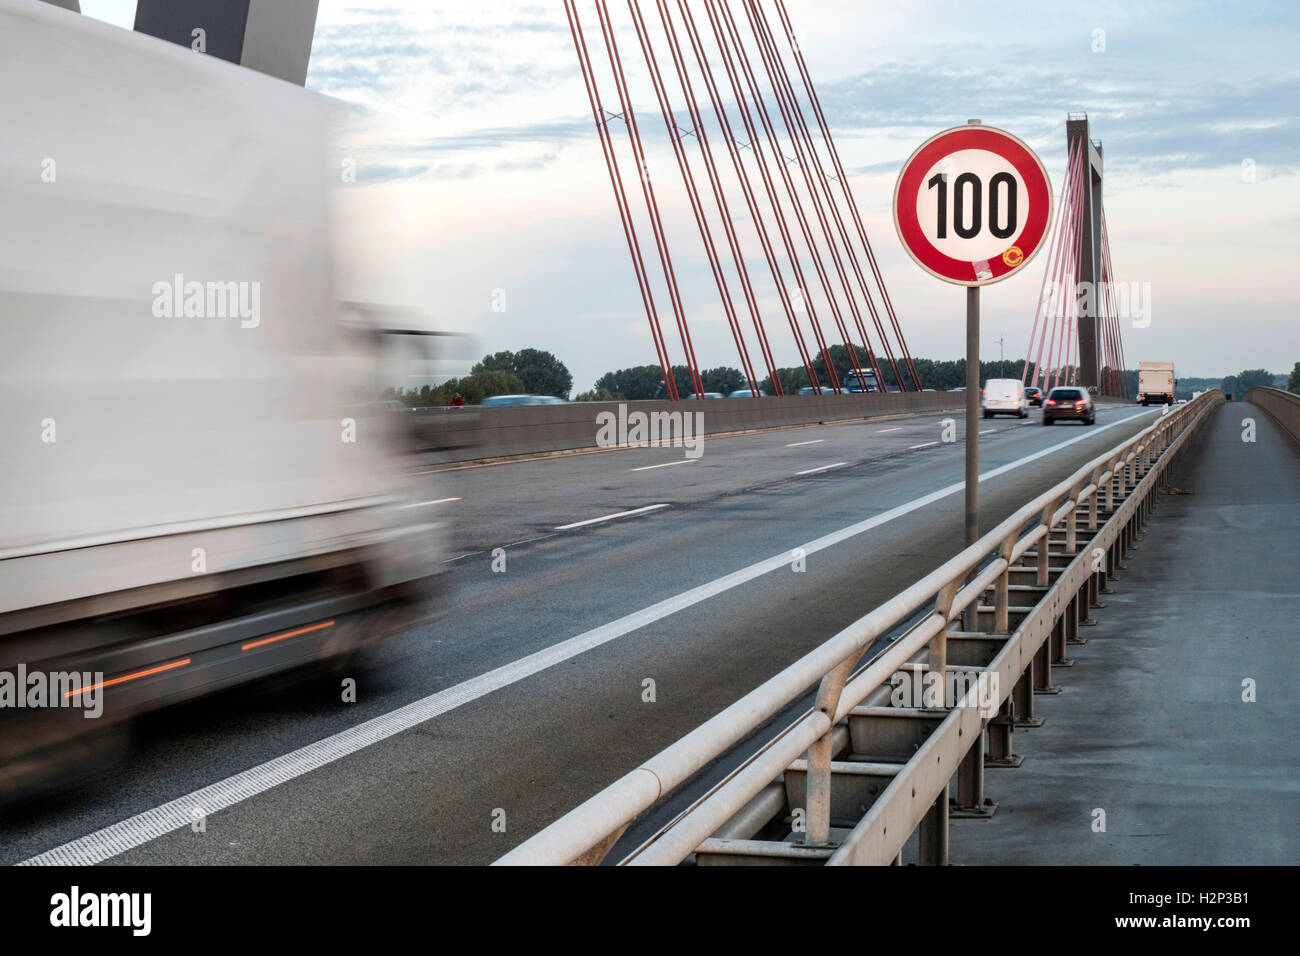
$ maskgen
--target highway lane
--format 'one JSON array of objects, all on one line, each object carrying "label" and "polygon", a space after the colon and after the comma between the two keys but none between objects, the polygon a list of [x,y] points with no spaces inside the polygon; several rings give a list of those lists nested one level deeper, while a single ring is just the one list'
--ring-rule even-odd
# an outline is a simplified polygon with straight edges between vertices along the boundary
[{"label": "highway lane", "polygon": [[[632,469],[681,459],[682,449],[633,449],[442,472],[428,495],[458,523],[456,559],[446,566],[458,589],[447,616],[389,642],[355,669],[359,701],[342,704],[337,679],[241,690],[143,720],[129,761],[95,783],[11,814],[0,827],[5,863],[24,859],[175,800],[187,807],[194,791],[451,688],[640,610],[961,481],[961,441],[912,448],[938,439],[942,415],[795,429],[707,441],[700,461],[643,472]],[[114,862],[487,862],[725,705],[959,549],[962,497],[959,491],[808,555],[806,571],[769,570],[510,683],[497,678],[485,691],[403,731],[211,815],[201,833],[186,827],[126,850]],[[1001,418],[983,425],[984,473],[1066,441],[1076,443],[982,482],[987,526],[1157,414],[1128,406],[1101,405],[1098,428],[1038,426]],[[656,503],[670,508],[557,534],[557,526]],[[490,550],[505,546],[506,571],[493,572]],[[798,471],[840,461],[844,467],[799,478]],[[655,680],[655,701],[644,702],[646,678]]]}]

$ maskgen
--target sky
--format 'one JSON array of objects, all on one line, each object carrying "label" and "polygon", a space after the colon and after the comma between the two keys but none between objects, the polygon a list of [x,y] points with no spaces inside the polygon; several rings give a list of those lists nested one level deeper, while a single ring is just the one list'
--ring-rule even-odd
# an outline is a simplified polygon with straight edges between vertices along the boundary
[{"label": "sky", "polygon": [[[973,117],[1016,134],[1040,154],[1056,188],[1064,181],[1066,113],[1086,112],[1105,157],[1105,207],[1117,280],[1150,284],[1150,323],[1122,329],[1127,360],[1173,360],[1183,376],[1217,376],[1257,367],[1284,373],[1300,358],[1300,323],[1294,274],[1300,257],[1300,4],[1043,3],[996,9],[974,4],[787,1],[787,7],[911,352],[917,357],[956,358],[964,354],[964,292],[921,271],[904,252],[892,227],[892,190],[902,162],[929,135]],[[353,241],[348,297],[412,307],[432,327],[469,333],[464,361],[487,352],[533,347],[552,351],[568,365],[580,391],[607,370],[657,361],[561,3],[321,0],[306,87],[339,101],[339,149],[355,163],[356,181],[338,189],[339,222]],[[700,368],[739,365],[737,353],[700,241],[623,0],[609,2]],[[1046,256],[1021,275],[982,290],[981,350],[986,359],[1025,353]],[[797,352],[755,239],[745,247],[778,365],[798,364]],[[577,3],[603,98],[615,111],[615,92],[591,0]],[[84,14],[130,27],[133,0],[81,0]],[[657,260],[649,257],[657,301],[674,362],[683,359]],[[641,0],[659,57],[668,58],[653,0]],[[611,124],[626,176],[634,169],[623,125]],[[670,83],[679,125],[689,127],[680,87]],[[637,226],[648,254],[653,238],[642,206]],[[739,190],[732,186],[728,201],[744,210]],[[693,140],[695,175],[706,183]]]}]

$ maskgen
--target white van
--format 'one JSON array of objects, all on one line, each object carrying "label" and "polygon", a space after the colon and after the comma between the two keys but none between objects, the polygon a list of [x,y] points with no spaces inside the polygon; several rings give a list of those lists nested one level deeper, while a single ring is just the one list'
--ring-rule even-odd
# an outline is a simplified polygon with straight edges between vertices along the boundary
[{"label": "white van", "polygon": [[1021,381],[1014,379],[992,379],[987,381],[982,392],[981,403],[984,418],[990,418],[996,414],[1014,414],[1021,418],[1028,418],[1029,400]]}]

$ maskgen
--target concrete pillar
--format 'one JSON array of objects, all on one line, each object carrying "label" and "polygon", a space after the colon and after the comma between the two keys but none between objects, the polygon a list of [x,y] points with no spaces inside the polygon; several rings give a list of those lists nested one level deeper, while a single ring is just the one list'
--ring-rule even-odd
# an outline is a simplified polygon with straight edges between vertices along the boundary
[{"label": "concrete pillar", "polygon": [[302,86],[305,82],[317,14],[318,0],[138,0],[134,25],[135,30],[193,49],[201,43],[205,53]]},{"label": "concrete pillar", "polygon": [[1081,231],[1082,239],[1078,278],[1091,292],[1081,297],[1078,321],[1078,380],[1080,385],[1100,387],[1101,341],[1098,325],[1099,291],[1098,284],[1101,278],[1102,242],[1102,147],[1090,141],[1087,114],[1072,114],[1067,120],[1067,151],[1072,150],[1077,142],[1081,145],[1079,162],[1082,166],[1084,193]]}]

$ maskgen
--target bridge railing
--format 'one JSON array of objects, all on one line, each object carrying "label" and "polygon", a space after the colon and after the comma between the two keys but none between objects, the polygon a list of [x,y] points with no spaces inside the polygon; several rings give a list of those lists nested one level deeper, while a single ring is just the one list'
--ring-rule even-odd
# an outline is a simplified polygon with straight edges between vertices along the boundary
[{"label": "bridge railing", "polygon": [[[975,745],[983,758],[983,733],[989,714],[975,701],[984,688],[973,688],[955,707],[946,699],[942,705],[952,719],[927,742],[879,798],[848,841],[835,850],[830,846],[832,757],[835,727],[857,706],[883,689],[899,669],[923,660],[930,671],[945,675],[950,630],[959,626],[966,608],[992,587],[994,627],[1006,640],[1009,620],[1010,568],[1033,549],[1038,586],[1050,581],[1053,536],[1063,536],[1065,553],[1077,554],[1081,519],[1092,534],[1102,513],[1129,518],[1148,508],[1165,466],[1203,416],[1225,398],[1215,389],[1184,405],[1168,407],[1157,421],[1109,449],[1021,508],[973,544],[836,635],[498,860],[501,865],[599,864],[634,820],[817,685],[816,704],[622,862],[641,864],[680,864],[806,754],[806,847],[818,849],[828,862],[889,862],[895,859],[970,748]],[[997,656],[1013,685],[1046,637],[1039,633],[1034,643]],[[876,639],[894,630],[928,606],[922,618],[870,660],[858,663]],[[1070,578],[1077,597],[1089,568]],[[1115,543],[1126,546],[1132,532],[1125,529]],[[1011,691],[1003,686],[996,703],[999,707]],[[948,740],[950,753],[932,753]],[[946,798],[944,802],[944,854],[946,858]],[[1065,607],[1052,609],[1058,619]]]},{"label": "bridge railing", "polygon": [[1244,399],[1262,408],[1278,422],[1296,441],[1300,442],[1300,395],[1270,387],[1257,387],[1246,392]]}]

